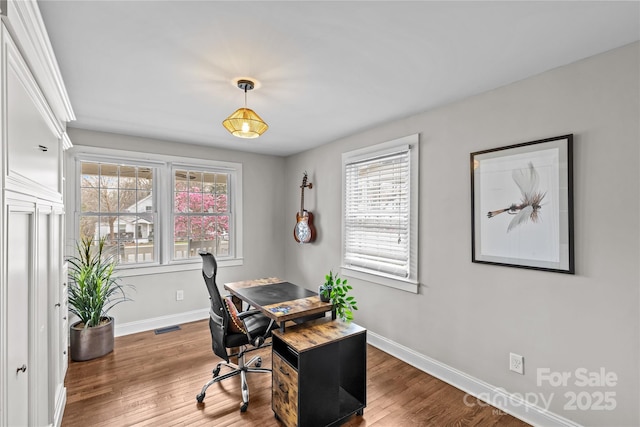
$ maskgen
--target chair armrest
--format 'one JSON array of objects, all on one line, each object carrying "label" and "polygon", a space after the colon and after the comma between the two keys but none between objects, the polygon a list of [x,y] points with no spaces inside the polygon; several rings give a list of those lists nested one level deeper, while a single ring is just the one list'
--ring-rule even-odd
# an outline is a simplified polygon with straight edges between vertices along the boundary
[{"label": "chair armrest", "polygon": [[245,319],[245,318],[256,314],[261,313],[261,311],[257,309],[253,309],[255,310],[250,310],[238,313],[238,318],[242,320]]}]

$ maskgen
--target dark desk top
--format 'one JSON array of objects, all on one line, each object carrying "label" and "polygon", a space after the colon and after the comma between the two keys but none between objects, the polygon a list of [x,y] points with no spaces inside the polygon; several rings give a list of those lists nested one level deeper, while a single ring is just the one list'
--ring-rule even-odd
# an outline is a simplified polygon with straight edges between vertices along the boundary
[{"label": "dark desk top", "polygon": [[328,302],[322,302],[317,294],[297,285],[274,278],[268,278],[238,282],[227,283],[223,286],[238,298],[261,310],[264,314],[282,325],[287,321],[316,314],[324,313],[332,310],[333,306]]},{"label": "dark desk top", "polygon": [[291,301],[316,296],[316,293],[288,282],[280,282],[282,283],[271,284],[245,288],[241,291],[244,300],[253,306],[262,307],[274,304],[279,304],[286,301]]}]

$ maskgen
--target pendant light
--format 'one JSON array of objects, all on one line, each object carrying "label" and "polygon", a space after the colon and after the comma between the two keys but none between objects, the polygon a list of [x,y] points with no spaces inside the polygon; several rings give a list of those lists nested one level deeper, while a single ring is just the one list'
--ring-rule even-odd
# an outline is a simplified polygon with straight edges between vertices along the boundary
[{"label": "pendant light", "polygon": [[268,129],[268,125],[252,110],[246,107],[247,101],[247,91],[254,89],[254,82],[249,80],[242,79],[237,82],[237,87],[245,91],[245,103],[244,108],[240,108],[233,113],[226,119],[222,123],[225,128],[234,136],[242,138],[256,138],[264,133]]}]

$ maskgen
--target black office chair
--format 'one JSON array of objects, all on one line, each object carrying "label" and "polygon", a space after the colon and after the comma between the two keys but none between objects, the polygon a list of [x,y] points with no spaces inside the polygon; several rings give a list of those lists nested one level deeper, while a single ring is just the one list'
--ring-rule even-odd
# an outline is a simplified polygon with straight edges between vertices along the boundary
[{"label": "black office chair", "polygon": [[[264,342],[271,334],[271,330],[276,327],[275,323],[257,310],[241,312],[234,318],[231,312],[235,315],[235,307],[228,300],[221,297],[216,284],[217,264],[213,254],[206,252],[200,252],[203,261],[202,272],[210,296],[211,302],[209,325],[211,333],[213,352],[225,362],[219,362],[213,372],[213,378],[204,385],[200,393],[196,397],[198,403],[203,402],[207,388],[215,383],[237,375],[241,375],[242,404],[240,410],[245,413],[249,402],[249,394],[246,373],[271,373],[271,369],[261,368],[262,361],[261,357],[255,356],[245,363],[245,355],[250,352],[269,345]],[[223,365],[232,368],[231,372],[218,376]],[[226,349],[240,348],[240,352],[229,355]],[[238,365],[229,361],[230,357],[238,357]]]}]

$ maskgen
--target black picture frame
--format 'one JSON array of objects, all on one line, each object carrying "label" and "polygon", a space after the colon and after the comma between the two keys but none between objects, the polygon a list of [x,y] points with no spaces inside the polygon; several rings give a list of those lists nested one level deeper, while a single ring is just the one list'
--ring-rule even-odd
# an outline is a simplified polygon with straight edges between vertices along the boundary
[{"label": "black picture frame", "polygon": [[575,274],[574,248],[573,193],[573,134],[559,136],[470,153],[472,240],[472,262],[571,274]]}]

